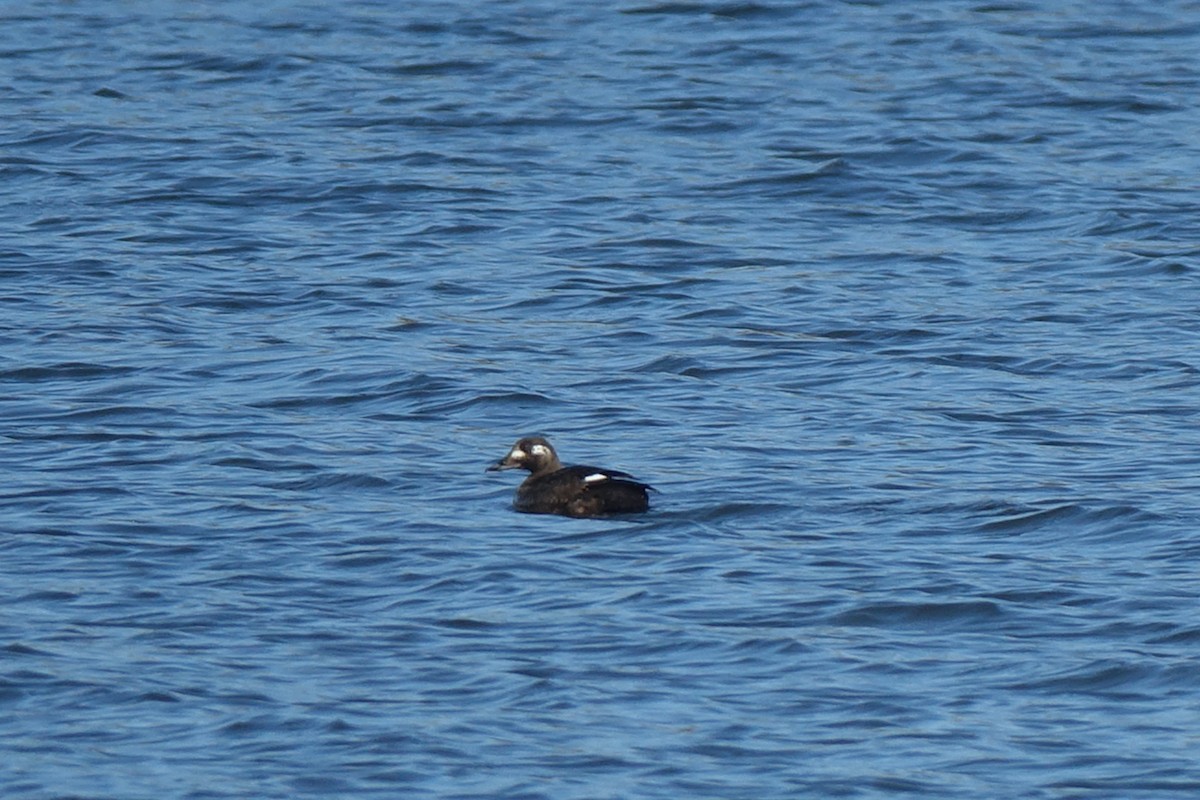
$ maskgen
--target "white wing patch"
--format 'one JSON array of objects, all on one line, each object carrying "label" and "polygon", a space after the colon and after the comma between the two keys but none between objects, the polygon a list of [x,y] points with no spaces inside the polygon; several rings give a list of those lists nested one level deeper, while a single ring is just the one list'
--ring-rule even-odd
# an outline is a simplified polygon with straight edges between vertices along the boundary
[{"label": "white wing patch", "polygon": [[609,480],[610,476],[604,473],[593,473],[583,477],[584,484],[590,484],[599,482]]}]

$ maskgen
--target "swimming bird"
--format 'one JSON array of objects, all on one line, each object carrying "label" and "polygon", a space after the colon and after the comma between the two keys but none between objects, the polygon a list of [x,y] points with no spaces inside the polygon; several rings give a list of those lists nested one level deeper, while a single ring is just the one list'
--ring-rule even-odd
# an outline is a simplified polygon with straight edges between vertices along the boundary
[{"label": "swimming bird", "polygon": [[653,488],[636,480],[628,473],[582,465],[563,466],[550,442],[542,437],[525,437],[516,442],[505,457],[486,470],[493,471],[521,468],[531,473],[517,489],[513,504],[517,511],[529,513],[557,514],[581,518],[605,516],[618,513],[645,512],[649,506],[648,492]]}]

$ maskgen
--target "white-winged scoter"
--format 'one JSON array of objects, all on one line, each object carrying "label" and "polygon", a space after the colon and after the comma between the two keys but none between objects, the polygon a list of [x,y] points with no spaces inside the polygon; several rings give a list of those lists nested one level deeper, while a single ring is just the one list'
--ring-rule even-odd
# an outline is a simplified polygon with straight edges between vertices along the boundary
[{"label": "white-winged scoter", "polygon": [[517,489],[513,505],[518,512],[556,514],[574,517],[596,517],[620,513],[644,512],[649,508],[648,491],[653,488],[636,480],[628,473],[580,465],[564,467],[550,443],[543,437],[526,437],[517,441],[503,459],[490,467],[488,471],[522,468],[531,473]]}]

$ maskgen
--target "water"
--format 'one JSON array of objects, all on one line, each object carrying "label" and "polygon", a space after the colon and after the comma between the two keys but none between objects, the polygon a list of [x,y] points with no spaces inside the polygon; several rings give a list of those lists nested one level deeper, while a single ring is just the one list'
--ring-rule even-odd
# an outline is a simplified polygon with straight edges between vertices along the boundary
[{"label": "water", "polygon": [[[0,793],[6,798],[753,798],[830,797],[1194,798],[1200,787],[1197,536],[1200,198],[1200,3],[1058,3],[459,3],[8,4],[0,13],[0,464],[6,477],[0,507]],[[520,434],[549,433],[565,458],[631,471],[660,488],[652,513],[630,521],[519,516],[509,506],[516,476],[482,473]]]}]

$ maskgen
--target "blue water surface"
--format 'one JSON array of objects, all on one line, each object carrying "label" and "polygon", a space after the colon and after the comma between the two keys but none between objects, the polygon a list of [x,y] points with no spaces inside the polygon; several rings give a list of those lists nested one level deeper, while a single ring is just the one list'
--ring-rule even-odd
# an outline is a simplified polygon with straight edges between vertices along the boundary
[{"label": "blue water surface", "polygon": [[[388,2],[33,3],[0,6],[0,676],[0,797],[124,800],[271,798],[1193,798],[1200,794],[1200,283],[1200,2],[1091,2]],[[549,434],[565,459],[630,471],[659,488],[650,514],[626,519],[576,520],[514,513],[514,474],[483,474],[519,435]]]}]

